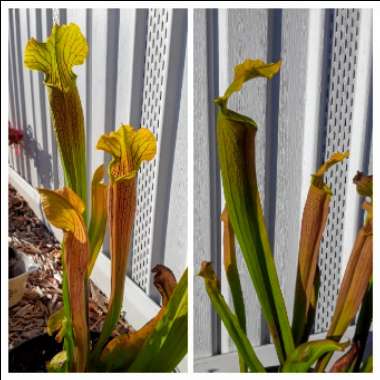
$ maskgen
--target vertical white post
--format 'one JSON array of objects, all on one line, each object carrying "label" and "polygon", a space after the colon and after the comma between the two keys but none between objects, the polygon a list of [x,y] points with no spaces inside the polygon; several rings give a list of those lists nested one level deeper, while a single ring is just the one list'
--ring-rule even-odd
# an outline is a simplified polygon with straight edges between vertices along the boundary
[{"label": "vertical white post", "polygon": [[359,34],[358,43],[357,62],[355,80],[355,89],[354,100],[352,108],[352,126],[351,131],[350,154],[348,162],[348,170],[347,179],[348,185],[346,191],[346,206],[344,218],[344,227],[341,272],[341,280],[343,279],[344,271],[351,253],[359,226],[363,222],[358,219],[360,205],[359,200],[360,198],[356,191],[356,187],[352,182],[352,180],[358,170],[367,170],[367,168],[363,168],[363,162],[366,130],[368,103],[370,94],[372,62],[372,9],[361,9],[360,14]]}]

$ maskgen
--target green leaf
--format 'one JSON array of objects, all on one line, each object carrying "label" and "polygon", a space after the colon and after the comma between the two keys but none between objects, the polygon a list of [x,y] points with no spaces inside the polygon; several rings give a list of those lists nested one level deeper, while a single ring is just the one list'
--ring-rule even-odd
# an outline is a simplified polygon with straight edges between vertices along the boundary
[{"label": "green leaf", "polygon": [[[55,340],[59,343],[64,342],[65,354],[65,360],[62,372],[66,372],[71,370],[73,365],[73,354],[75,345],[74,343],[72,326],[71,321],[71,312],[69,299],[68,295],[67,278],[66,272],[64,270],[63,275],[63,289],[62,289],[64,304],[65,305],[49,316],[47,324],[47,333],[51,336],[56,332]],[[47,368],[50,372],[54,372],[54,366],[49,370],[49,364]]]},{"label": "green leaf", "polygon": [[[239,273],[236,260],[235,243],[233,230],[229,219],[227,209],[225,208],[222,214],[221,218],[224,225],[223,240],[224,247],[223,250],[225,271],[231,292],[235,313],[242,329],[246,334],[246,323],[245,308]],[[240,372],[247,372],[247,367],[242,357],[239,354],[239,360]]]},{"label": "green leaf", "polygon": [[107,186],[101,182],[104,176],[104,166],[100,165],[94,173],[92,181],[92,198],[91,217],[89,227],[90,255],[88,270],[88,275],[90,276],[103,242],[105,233],[107,217]]},{"label": "green leaf", "polygon": [[65,318],[64,308],[62,307],[52,314],[49,317],[47,324],[47,332],[50,336],[54,334],[55,332],[60,330],[62,327],[63,321]]},{"label": "green leaf", "polygon": [[48,372],[66,372],[67,358],[67,352],[64,350],[55,355],[47,365],[47,368]]},{"label": "green leaf", "polygon": [[364,297],[358,318],[356,325],[355,333],[353,341],[358,343],[359,347],[359,351],[357,359],[354,368],[355,372],[359,371],[360,364],[361,364],[366,346],[367,341],[372,323],[373,317],[373,281],[371,276],[366,293]]},{"label": "green leaf", "polygon": [[237,317],[233,314],[220,291],[219,283],[210,262],[202,262],[199,275],[204,278],[207,293],[213,306],[213,307],[224,324],[239,353],[252,372],[265,372],[264,368],[257,357],[251,344],[247,336],[241,327]]},{"label": "green leaf", "polygon": [[[66,319],[67,324],[66,324],[64,340],[64,349],[67,354],[67,359],[65,367],[66,367],[66,371],[72,371],[73,367],[75,346],[74,339],[73,327],[71,322],[72,320],[72,314],[70,302],[69,289],[68,279],[66,267],[65,260],[62,260],[63,272],[62,289],[63,303],[63,307]],[[64,246],[65,245],[61,244],[62,255],[64,258]]]},{"label": "green leaf", "polygon": [[188,273],[186,269],[168,302],[167,307],[163,316],[156,326],[154,331],[145,342],[132,365],[128,368],[128,372],[172,372],[186,354],[188,349],[188,344],[187,340],[188,332],[187,326],[188,320]]},{"label": "green leaf", "polygon": [[344,153],[338,153],[333,154],[319,169],[312,177],[312,181],[308,193],[304,209],[302,220],[298,259],[298,265],[293,316],[292,330],[294,339],[296,344],[300,344],[307,341],[313,322],[317,301],[318,292],[316,292],[315,285],[318,280],[317,271],[317,267],[320,249],[320,242],[326,225],[331,197],[331,191],[323,181],[324,174],[330,167],[344,159],[348,156],[348,152]]},{"label": "green leaf", "polygon": [[293,352],[288,358],[282,367],[280,372],[308,372],[316,361],[323,355],[330,352],[339,351],[343,351],[349,344],[349,342],[339,343],[333,340],[327,339],[323,339],[325,340],[320,340],[308,342],[302,344],[296,348]]},{"label": "green leaf", "polygon": [[235,68],[235,79],[223,97],[214,100],[219,107],[217,122],[217,135],[218,153],[228,214],[235,234],[240,246],[251,278],[263,310],[263,314],[267,322],[280,362],[283,363],[286,358],[294,349],[294,344],[285,304],[279,282],[266,228],[260,198],[257,182],[255,164],[255,139],[257,128],[256,123],[248,117],[228,109],[227,104],[229,96],[240,88],[244,81],[257,77],[271,78],[279,71],[280,63],[266,64],[259,60],[248,60]]},{"label": "green leaf", "polygon": [[360,372],[372,373],[373,371],[373,357],[372,355],[368,357],[368,358],[360,369]]},{"label": "green leaf", "polygon": [[76,24],[62,25],[54,24],[51,33],[46,42],[39,42],[34,39],[30,39],[25,49],[24,62],[29,69],[41,71],[45,74],[45,84],[47,88],[53,127],[55,131],[64,171],[65,186],[70,187],[82,200],[86,204],[87,191],[86,186],[86,149],[83,112],[81,103],[76,84],[76,76],[72,70],[73,66],[82,64],[87,56],[88,50],[87,42]]}]

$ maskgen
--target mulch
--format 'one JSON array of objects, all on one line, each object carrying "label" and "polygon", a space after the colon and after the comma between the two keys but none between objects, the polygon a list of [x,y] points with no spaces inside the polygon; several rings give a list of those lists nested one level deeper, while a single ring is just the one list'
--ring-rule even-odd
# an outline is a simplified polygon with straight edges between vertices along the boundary
[{"label": "mulch", "polygon": [[[18,251],[31,255],[34,261],[40,268],[36,271],[31,273],[28,278],[25,295],[18,304],[9,309],[9,345],[10,349],[27,340],[46,332],[47,321],[50,315],[62,306],[62,272],[60,244],[46,227],[35,215],[26,202],[10,184],[9,187],[9,245]],[[91,331],[100,331],[107,312],[108,304],[105,296],[90,279],[89,294],[89,319]],[[122,316],[119,321],[113,335],[127,333],[132,329]]]}]

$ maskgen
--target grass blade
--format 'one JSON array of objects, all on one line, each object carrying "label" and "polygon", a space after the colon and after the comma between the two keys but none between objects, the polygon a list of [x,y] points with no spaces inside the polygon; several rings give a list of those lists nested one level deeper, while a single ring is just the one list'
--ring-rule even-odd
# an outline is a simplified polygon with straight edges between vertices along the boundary
[{"label": "grass blade", "polygon": [[354,372],[358,372],[362,361],[364,352],[366,347],[366,343],[369,335],[370,328],[372,324],[373,316],[373,298],[372,279],[371,277],[368,288],[365,295],[361,308],[357,322],[355,333],[353,341],[357,343],[359,347],[357,359],[354,368]]},{"label": "grass blade", "polygon": [[[245,334],[246,332],[246,323],[245,306],[243,296],[237,264],[236,258],[234,234],[228,215],[227,209],[225,208],[221,217],[224,227],[223,237],[224,247],[223,251],[224,257],[224,265],[227,278],[231,292],[235,313],[242,329]],[[239,360],[240,372],[247,372],[247,366],[239,353]]]},{"label": "grass blade", "polygon": [[91,211],[91,216],[89,226],[90,254],[88,269],[88,276],[90,276],[104,239],[107,217],[107,186],[101,182],[104,176],[104,166],[100,165],[94,173],[92,180],[92,191],[91,200],[92,204]]},{"label": "grass blade", "polygon": [[220,291],[218,281],[211,265],[211,263],[206,262],[202,262],[199,275],[204,278],[207,293],[208,293],[210,300],[215,310],[223,322],[230,336],[234,342],[239,354],[247,365],[251,372],[265,372],[264,368],[257,357],[251,344],[247,336],[242,329],[236,316],[232,312],[229,307]]},{"label": "grass blade", "polygon": [[373,372],[373,356],[370,356],[363,365],[360,369],[360,372],[371,373]]}]

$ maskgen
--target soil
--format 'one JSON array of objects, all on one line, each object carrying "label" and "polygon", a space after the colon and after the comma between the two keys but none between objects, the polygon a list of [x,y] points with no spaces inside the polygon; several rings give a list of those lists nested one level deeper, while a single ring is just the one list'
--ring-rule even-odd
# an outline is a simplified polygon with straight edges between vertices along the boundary
[{"label": "soil", "polygon": [[55,339],[47,334],[43,334],[33,338],[21,344],[9,352],[9,372],[47,372],[46,368],[46,364],[56,354],[62,350],[62,344],[58,344]]},{"label": "soil", "polygon": [[[13,187],[9,185],[9,246],[17,251],[31,256],[35,263],[39,266],[39,270],[35,271],[29,275],[23,299],[16,305],[9,309],[9,350],[20,344],[46,332],[47,321],[50,315],[62,307],[62,273],[60,244],[46,227],[35,215],[22,197],[17,193]],[[100,332],[108,309],[107,299],[103,294],[90,279],[89,292],[89,322],[91,331]],[[112,335],[128,333],[132,327],[121,317]],[[12,270],[18,271],[17,267]],[[30,355],[31,351],[26,356]]]},{"label": "soil", "polygon": [[[27,341],[18,346],[9,352],[9,372],[47,372],[46,367],[47,362],[49,362],[55,354],[59,353],[62,349],[62,344],[57,343],[54,338],[46,334],[44,334]],[[91,340],[94,345],[100,334],[96,332],[91,332]]]}]

